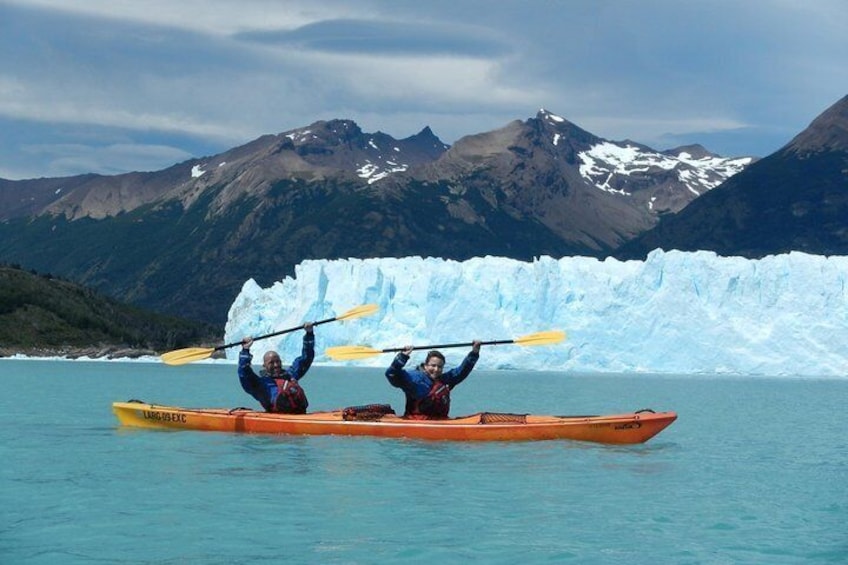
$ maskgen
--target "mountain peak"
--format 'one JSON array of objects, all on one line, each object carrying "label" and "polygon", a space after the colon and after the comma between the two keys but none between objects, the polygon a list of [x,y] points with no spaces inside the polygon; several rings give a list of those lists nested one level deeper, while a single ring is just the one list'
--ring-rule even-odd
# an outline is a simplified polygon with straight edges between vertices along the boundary
[{"label": "mountain peak", "polygon": [[794,138],[785,148],[802,156],[823,151],[848,151],[848,94],[822,113],[803,131]]},{"label": "mountain peak", "polygon": [[566,119],[543,108],[539,110],[534,118],[527,120],[526,125],[535,130],[544,137],[549,137],[551,141],[555,146],[567,141],[570,143],[580,145],[598,143],[601,139]]},{"label": "mountain peak", "polygon": [[302,128],[298,128],[285,133],[284,136],[292,140],[295,145],[324,144],[328,144],[334,146],[362,137],[363,133],[361,129],[354,121],[346,119],[334,119],[327,121],[317,121],[308,126]]},{"label": "mountain peak", "polygon": [[685,154],[690,158],[698,159],[702,159],[710,157],[715,157],[719,156],[711,152],[699,144],[691,144],[662,151],[662,154],[676,157],[680,157]]},{"label": "mountain peak", "polygon": [[572,122],[561,116],[542,108],[537,113],[534,119],[528,120],[528,122],[536,121],[542,124],[547,128],[551,129],[554,131],[575,131],[587,133]]},{"label": "mountain peak", "polygon": [[536,115],[536,119],[544,120],[550,123],[568,123],[568,120],[545,109],[541,108]]},{"label": "mountain peak", "polygon": [[441,140],[431,129],[429,126],[425,126],[421,131],[403,141],[414,142],[418,144],[431,144],[445,150],[450,146],[441,141]]}]

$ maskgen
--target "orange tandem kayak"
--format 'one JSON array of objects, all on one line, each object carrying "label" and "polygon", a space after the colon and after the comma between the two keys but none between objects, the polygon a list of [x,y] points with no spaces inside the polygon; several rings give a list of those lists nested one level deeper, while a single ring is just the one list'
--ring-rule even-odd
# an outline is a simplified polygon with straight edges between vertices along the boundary
[{"label": "orange tandem kayak", "polygon": [[678,415],[673,412],[655,412],[649,409],[625,414],[595,416],[551,416],[484,412],[443,420],[409,420],[395,415],[387,405],[372,405],[298,415],[267,413],[246,408],[224,409],[197,409],[149,404],[138,401],[113,402],[113,410],[122,425],[144,428],[215,431],[237,433],[306,435],[337,435],[465,441],[523,441],[563,439],[612,444],[634,444],[646,442],[674,422]]}]

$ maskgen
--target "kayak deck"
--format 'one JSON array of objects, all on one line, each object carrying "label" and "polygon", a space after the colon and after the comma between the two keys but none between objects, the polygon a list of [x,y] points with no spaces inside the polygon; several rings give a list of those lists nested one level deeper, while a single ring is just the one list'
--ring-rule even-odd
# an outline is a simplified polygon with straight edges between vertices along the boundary
[{"label": "kayak deck", "polygon": [[595,416],[553,416],[483,412],[444,420],[410,420],[391,414],[371,415],[363,419],[351,418],[349,408],[299,415],[266,413],[245,408],[225,409],[221,408],[197,409],[157,405],[136,401],[112,403],[113,411],[122,425],[143,428],[194,430],[242,433],[305,435],[337,435],[465,441],[523,441],[564,439],[611,444],[630,444],[643,443],[658,434],[677,419],[676,413],[647,410],[624,414]]}]

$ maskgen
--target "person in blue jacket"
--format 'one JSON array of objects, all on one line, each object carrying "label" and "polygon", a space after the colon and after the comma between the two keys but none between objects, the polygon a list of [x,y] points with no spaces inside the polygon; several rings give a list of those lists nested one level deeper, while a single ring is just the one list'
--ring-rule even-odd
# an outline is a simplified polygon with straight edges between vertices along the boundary
[{"label": "person in blue jacket", "polygon": [[450,407],[450,391],[470,374],[479,358],[481,341],[475,340],[472,344],[472,348],[460,365],[446,372],[444,371],[445,357],[441,352],[434,350],[428,352],[424,362],[415,369],[410,371],[403,369],[413,350],[413,346],[407,346],[397,354],[385,374],[390,384],[403,390],[406,397],[405,418],[414,419],[447,419]]},{"label": "person in blue jacket", "polygon": [[242,349],[239,355],[238,366],[238,375],[242,388],[259,402],[267,412],[295,414],[305,414],[308,406],[306,395],[299,382],[309,369],[313,361],[315,340],[312,322],[303,325],[305,331],[301,356],[295,359],[288,369],[283,370],[281,358],[276,351],[267,351],[263,358],[263,368],[258,375],[251,368],[252,355],[249,350],[253,342],[252,338],[246,337],[242,340]]}]

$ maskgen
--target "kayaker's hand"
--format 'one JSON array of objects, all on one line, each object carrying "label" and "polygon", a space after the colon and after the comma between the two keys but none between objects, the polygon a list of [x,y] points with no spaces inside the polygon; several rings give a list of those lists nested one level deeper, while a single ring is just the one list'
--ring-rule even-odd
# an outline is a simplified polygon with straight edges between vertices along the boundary
[{"label": "kayaker's hand", "polygon": [[410,357],[414,349],[414,346],[410,345],[408,345],[403,347],[402,353],[408,357]]},{"label": "kayaker's hand", "polygon": [[307,322],[303,326],[307,334],[308,333],[313,333],[313,330],[314,322]]},{"label": "kayaker's hand", "polygon": [[482,344],[482,340],[474,340],[472,343],[472,351],[479,354],[480,348]]},{"label": "kayaker's hand", "polygon": [[242,339],[242,343],[243,349],[248,350],[249,350],[254,340],[250,337],[246,337]]}]

